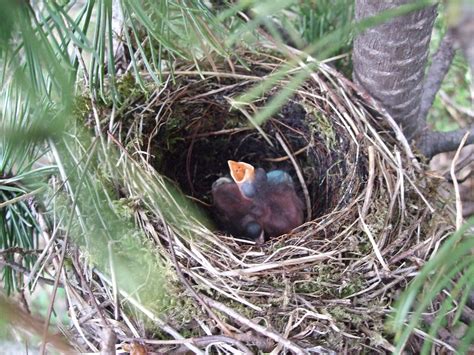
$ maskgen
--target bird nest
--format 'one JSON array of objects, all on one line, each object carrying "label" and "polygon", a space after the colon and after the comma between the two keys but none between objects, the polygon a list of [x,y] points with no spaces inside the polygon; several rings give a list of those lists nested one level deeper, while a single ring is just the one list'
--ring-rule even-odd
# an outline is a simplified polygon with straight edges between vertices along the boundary
[{"label": "bird nest", "polygon": [[[394,121],[369,97],[328,65],[320,64],[302,84],[293,90],[283,106],[276,109],[264,123],[257,125],[252,117],[266,107],[272,107],[283,89],[291,86],[291,79],[308,67],[304,66],[279,74],[284,62],[269,52],[256,53],[241,52],[238,59],[213,63],[212,70],[192,64],[180,65],[165,86],[156,90],[147,100],[141,98],[134,101],[122,115],[122,132],[129,132],[121,142],[142,157],[141,164],[174,182],[206,215],[208,220],[215,221],[211,198],[211,183],[228,173],[227,159],[242,161],[267,169],[281,169],[292,175],[298,194],[305,203],[305,223],[290,233],[272,239],[261,245],[229,235],[221,225],[196,221],[183,214],[173,222],[164,217],[166,211],[147,211],[145,203],[137,217],[163,257],[172,265],[178,277],[172,279],[174,293],[189,300],[184,306],[167,310],[166,323],[161,324],[161,339],[181,337],[193,339],[166,343],[142,340],[149,349],[172,352],[199,351],[210,348],[219,353],[278,352],[392,351],[392,337],[384,326],[393,302],[430,255],[438,241],[452,230],[449,208],[437,194],[437,180],[424,173]],[[240,102],[241,95],[274,75],[280,75],[273,87],[245,104]],[[191,224],[191,233],[182,233],[176,223]]]}]

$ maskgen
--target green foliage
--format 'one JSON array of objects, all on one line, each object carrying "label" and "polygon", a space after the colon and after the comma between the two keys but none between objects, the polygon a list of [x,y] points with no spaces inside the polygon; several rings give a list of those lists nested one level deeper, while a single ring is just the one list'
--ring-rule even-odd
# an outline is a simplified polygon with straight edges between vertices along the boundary
[{"label": "green foliage", "polygon": [[[456,110],[442,98],[441,92],[451,99],[458,108],[467,108],[471,107],[471,97],[472,77],[468,69],[468,65],[462,53],[458,50],[455,56],[451,66],[443,81],[440,91],[437,96],[429,113],[428,122],[438,131],[451,131],[460,127],[460,122],[467,122],[468,118],[463,115],[459,110]],[[432,36],[432,41],[430,45],[430,54],[434,54],[446,32],[447,25],[450,19],[450,6],[440,5],[440,16],[437,18]]]},{"label": "green foliage", "polygon": [[[335,30],[353,21],[354,0],[314,0],[312,1],[306,1],[298,2],[295,10],[296,16],[292,17],[294,19],[295,25],[299,33],[306,43],[314,43]],[[352,44],[352,37],[345,38],[346,43],[341,43],[340,50],[334,54],[345,53],[350,51]]]},{"label": "green foliage", "polygon": [[[472,252],[474,245],[474,235],[472,231],[474,224],[474,218],[471,218],[465,225],[451,236],[442,246],[438,252],[422,269],[399,299],[393,319],[390,323],[392,329],[396,334],[397,348],[400,352],[410,336],[419,325],[423,323],[423,314],[433,302],[441,300],[440,307],[434,316],[434,320],[429,322],[429,335],[435,337],[440,327],[447,325],[447,315],[458,310],[450,326],[455,326],[459,320],[459,316],[467,299],[474,289],[474,256]],[[474,340],[474,324],[470,324],[469,328],[461,342],[458,353],[465,353]],[[421,353],[428,354],[432,344],[430,339],[426,339]]]},{"label": "green foliage", "polygon": [[[33,102],[36,98],[27,96],[30,90],[25,93],[21,88],[14,86],[8,86],[0,92],[0,133],[0,250],[11,250],[0,256],[0,265],[3,265],[2,259],[7,263],[2,269],[3,284],[7,293],[23,287],[23,279],[17,271],[23,268],[30,269],[36,260],[36,253],[30,253],[30,249],[38,249],[38,235],[41,229],[38,223],[36,213],[42,207],[35,204],[34,199],[45,189],[48,176],[54,172],[54,166],[42,166],[38,160],[43,156],[43,150],[37,145],[46,134],[51,134],[55,128],[48,130],[42,123],[43,115],[47,109],[37,109]],[[18,252],[13,248],[21,248]]]}]

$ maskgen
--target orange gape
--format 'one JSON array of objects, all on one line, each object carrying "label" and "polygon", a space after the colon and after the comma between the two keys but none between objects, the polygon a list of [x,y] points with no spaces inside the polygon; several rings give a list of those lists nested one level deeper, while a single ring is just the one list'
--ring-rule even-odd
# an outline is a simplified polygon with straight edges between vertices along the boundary
[{"label": "orange gape", "polygon": [[242,182],[247,178],[253,177],[252,176],[254,171],[254,167],[252,165],[242,162],[238,162],[230,160],[229,159],[228,163],[230,170],[231,175],[232,177],[236,183]]}]

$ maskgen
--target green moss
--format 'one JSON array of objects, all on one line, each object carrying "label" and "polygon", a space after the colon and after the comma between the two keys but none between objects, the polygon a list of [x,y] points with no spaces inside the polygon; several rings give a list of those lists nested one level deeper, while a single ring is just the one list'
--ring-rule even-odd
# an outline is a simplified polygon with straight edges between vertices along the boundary
[{"label": "green moss", "polygon": [[354,278],[349,281],[351,282],[349,282],[343,286],[340,292],[340,297],[343,298],[350,295],[362,290],[365,286],[363,278],[359,276],[355,276]]},{"label": "green moss", "polygon": [[299,294],[305,294],[316,293],[321,290],[321,286],[320,283],[315,280],[307,280],[309,281],[305,282],[298,283],[296,287],[295,286],[295,291]]},{"label": "green moss", "polygon": [[143,94],[142,88],[138,86],[134,76],[130,71],[128,73],[120,77],[116,84],[116,88],[120,96],[121,97],[126,99],[129,98],[134,98]]},{"label": "green moss", "polygon": [[308,115],[308,128],[310,132],[310,136],[319,136],[324,140],[326,147],[332,150],[336,145],[336,137],[332,122],[326,116],[322,114],[318,111],[311,107],[305,105],[304,107]]},{"label": "green moss", "polygon": [[90,98],[89,98],[85,96],[76,96],[73,101],[72,108],[72,115],[77,118],[77,119],[82,120],[89,116],[92,110]]},{"label": "green moss", "polygon": [[357,246],[359,254],[366,255],[372,252],[373,251],[373,247],[369,240],[368,239],[368,238],[365,233],[363,237],[368,240],[366,242],[359,242]]}]

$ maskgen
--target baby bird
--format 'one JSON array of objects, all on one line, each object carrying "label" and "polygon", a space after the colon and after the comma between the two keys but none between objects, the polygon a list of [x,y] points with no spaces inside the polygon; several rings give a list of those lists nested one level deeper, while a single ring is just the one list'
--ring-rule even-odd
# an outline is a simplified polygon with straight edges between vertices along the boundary
[{"label": "baby bird", "polygon": [[232,180],[228,178],[220,178],[213,184],[212,189],[214,204],[221,220],[228,228],[231,233],[255,240],[259,244],[263,243],[265,237],[274,237],[288,232],[303,223],[303,213],[304,205],[296,193],[291,176],[282,170],[274,170],[267,173],[261,168],[255,169],[252,165],[242,162],[237,162],[229,160],[228,163]]}]

